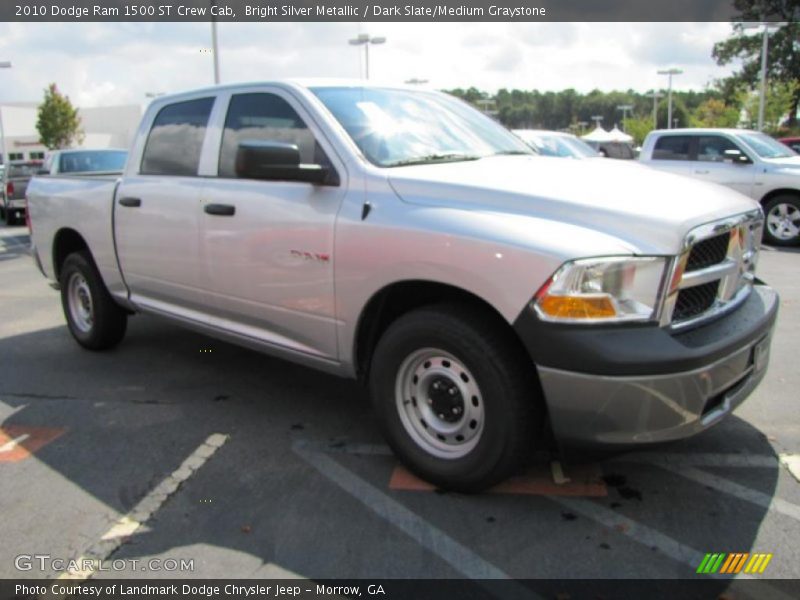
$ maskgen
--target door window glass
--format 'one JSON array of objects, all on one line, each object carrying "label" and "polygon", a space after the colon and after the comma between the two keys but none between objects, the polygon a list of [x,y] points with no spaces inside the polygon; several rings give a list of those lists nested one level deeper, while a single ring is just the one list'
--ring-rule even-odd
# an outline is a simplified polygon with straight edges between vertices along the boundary
[{"label": "door window glass", "polygon": [[203,98],[169,105],[161,109],[154,122],[148,137],[141,164],[141,174],[170,175],[193,176],[197,174],[205,134],[214,98]]},{"label": "door window glass", "polygon": [[282,98],[274,94],[266,93],[249,93],[235,95],[231,98],[222,138],[218,173],[220,177],[237,178],[235,164],[238,145],[245,141],[269,141],[293,144],[298,147],[302,163],[326,164],[327,160],[318,146],[311,131],[293,108]]},{"label": "door window glass", "polygon": [[[722,162],[726,159],[725,150],[740,150],[738,146],[727,138],[716,135],[698,136],[697,160],[704,162]],[[729,161],[732,157],[727,157]]]},{"label": "door window glass", "polygon": [[682,160],[689,161],[690,136],[666,135],[657,139],[653,153],[653,160]]}]

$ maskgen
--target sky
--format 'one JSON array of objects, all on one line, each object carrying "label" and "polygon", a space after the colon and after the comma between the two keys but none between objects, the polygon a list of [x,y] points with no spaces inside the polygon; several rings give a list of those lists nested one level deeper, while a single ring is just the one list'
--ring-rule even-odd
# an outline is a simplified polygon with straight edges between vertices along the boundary
[{"label": "sky", "polygon": [[[714,80],[730,75],[734,67],[718,67],[710,55],[714,43],[731,35],[731,23],[219,23],[218,33],[222,83],[292,77],[359,77],[364,75],[364,48],[348,45],[347,40],[361,33],[387,37],[385,44],[370,48],[370,75],[372,80],[398,84],[410,78],[426,79],[437,89],[474,86],[492,93],[501,87],[558,91],[570,87],[580,91],[666,88],[666,77],[658,75],[656,70],[676,66],[685,71],[674,79],[674,89],[701,90]],[[146,93],[172,93],[213,84],[210,23],[0,23],[0,61],[11,60],[13,68],[0,70],[0,102],[41,100],[44,88],[53,81],[78,107],[146,103]]]}]

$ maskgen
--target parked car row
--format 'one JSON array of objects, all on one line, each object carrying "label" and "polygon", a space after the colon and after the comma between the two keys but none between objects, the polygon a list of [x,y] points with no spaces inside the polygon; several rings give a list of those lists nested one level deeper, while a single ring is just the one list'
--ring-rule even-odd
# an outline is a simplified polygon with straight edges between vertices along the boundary
[{"label": "parked car row", "polygon": [[[757,200],[766,214],[765,240],[773,245],[788,246],[800,244],[800,157],[793,148],[800,148],[800,138],[785,138],[778,141],[762,133],[748,130],[728,129],[674,129],[653,131],[648,135],[640,152],[639,162],[653,168],[726,186]],[[589,158],[599,156],[580,139],[568,133],[537,130],[515,130],[514,132],[541,155],[577,158]]]},{"label": "parked car row", "polygon": [[650,167],[726,186],[758,201],[765,212],[766,222],[764,231],[765,241],[781,247],[800,244],[800,155],[764,133],[735,129],[674,129],[653,131],[645,138],[639,161]]},{"label": "parked car row", "polygon": [[127,150],[115,149],[70,149],[52,151],[46,156],[44,161],[11,161],[0,173],[2,181],[2,203],[0,203],[0,218],[4,218],[7,225],[14,225],[24,220],[26,211],[26,192],[29,181],[33,176],[50,175],[94,176],[101,175],[122,174],[127,156]]}]

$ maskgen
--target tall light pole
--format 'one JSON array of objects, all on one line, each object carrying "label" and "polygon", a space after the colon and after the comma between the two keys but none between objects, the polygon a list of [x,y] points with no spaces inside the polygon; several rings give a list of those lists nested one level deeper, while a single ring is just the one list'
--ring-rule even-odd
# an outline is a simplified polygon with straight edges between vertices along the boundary
[{"label": "tall light pole", "polygon": [[218,51],[217,24],[216,17],[213,10],[216,5],[216,0],[209,0],[211,17],[212,54],[214,78],[214,84],[217,85],[220,83],[220,72]]},{"label": "tall light pole", "polygon": [[[0,106],[0,152],[2,152],[2,163],[6,165],[8,160],[7,156],[2,116],[2,106]],[[9,61],[0,61],[0,68],[5,68],[7,69],[12,67],[12,63]]]},{"label": "tall light pole", "polygon": [[672,129],[672,79],[674,75],[682,74],[684,72],[680,69],[676,68],[668,68],[670,69],[660,70],[659,69],[658,74],[663,75],[668,75],[668,129]]},{"label": "tall light pole", "polygon": [[657,121],[657,115],[658,99],[663,96],[655,89],[651,94],[646,94],[646,97],[653,98],[653,128],[656,129],[658,128]]},{"label": "tall light pole", "polygon": [[599,115],[595,115],[590,117],[593,122],[594,120],[596,127],[600,127],[600,124],[603,120],[603,116]]},{"label": "tall light pole", "polygon": [[623,105],[618,105],[616,110],[621,110],[623,113],[623,131],[627,132],[626,131],[626,123],[627,115],[628,111],[632,111],[634,107],[630,104],[625,104]]},{"label": "tall light pole", "polygon": [[764,124],[764,118],[766,91],[768,48],[769,32],[770,28],[778,29],[783,23],[765,23],[742,23],[742,29],[756,29],[763,26],[760,77],[760,91],[758,121],[758,130],[762,132]]},{"label": "tall light pole", "polygon": [[386,43],[386,37],[372,37],[368,34],[359,34],[356,38],[348,40],[350,45],[360,46],[363,45],[365,49],[365,67],[366,79],[369,79],[369,46],[373,44],[377,45]]}]

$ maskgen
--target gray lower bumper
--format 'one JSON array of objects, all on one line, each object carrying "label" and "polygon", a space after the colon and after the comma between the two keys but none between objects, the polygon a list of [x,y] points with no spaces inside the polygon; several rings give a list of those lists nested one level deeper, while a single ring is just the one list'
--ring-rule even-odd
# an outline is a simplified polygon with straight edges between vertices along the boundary
[{"label": "gray lower bumper", "polygon": [[588,445],[621,446],[668,441],[687,437],[714,425],[737,406],[753,391],[765,374],[769,357],[771,330],[766,336],[709,365],[694,370],[666,375],[642,376],[612,376],[590,375],[543,367],[538,368],[555,435],[560,442],[569,445]]}]

